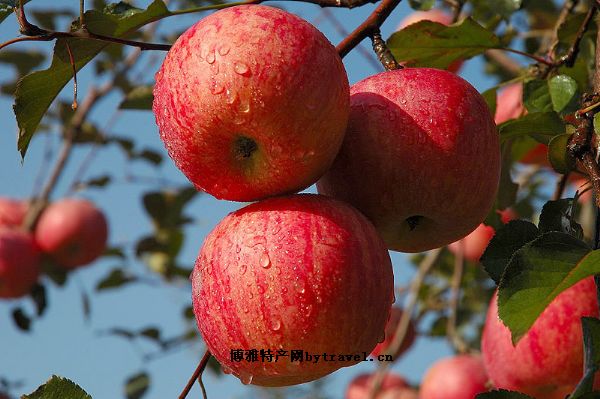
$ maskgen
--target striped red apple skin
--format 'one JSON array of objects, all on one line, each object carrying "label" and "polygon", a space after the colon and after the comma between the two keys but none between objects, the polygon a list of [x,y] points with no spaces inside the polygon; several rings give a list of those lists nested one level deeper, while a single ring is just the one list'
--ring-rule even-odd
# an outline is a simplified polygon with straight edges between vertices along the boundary
[{"label": "striped red apple skin", "polygon": [[[199,328],[210,351],[226,370],[238,376],[243,382],[266,386],[286,386],[315,380],[343,367],[358,363],[361,359],[308,362],[290,362],[290,350],[301,350],[309,354],[359,354],[365,358],[384,336],[384,329],[393,300],[393,277],[390,259],[384,244],[372,225],[364,216],[347,204],[320,195],[294,195],[266,200],[248,206],[224,218],[207,237],[202,247],[192,274],[193,306]],[[235,362],[230,356],[233,349],[252,350],[284,350],[289,355],[274,362]]]}]

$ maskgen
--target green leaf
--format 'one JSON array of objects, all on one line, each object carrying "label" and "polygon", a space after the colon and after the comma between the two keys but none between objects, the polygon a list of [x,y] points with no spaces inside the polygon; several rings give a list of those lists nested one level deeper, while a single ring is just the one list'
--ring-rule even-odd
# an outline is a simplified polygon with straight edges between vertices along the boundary
[{"label": "green leaf", "polygon": [[[73,73],[66,46],[68,42],[74,58],[76,70],[80,70],[102,50],[107,46],[107,42],[70,38],[57,40],[54,49],[54,54],[51,66],[46,70],[35,72],[26,76],[18,82],[15,97],[14,109],[19,129],[18,148],[24,158],[30,141],[38,126],[45,112],[62,89],[72,78]],[[94,33],[117,37],[121,37],[140,27],[170,14],[162,0],[154,0],[145,11],[132,12],[129,10],[123,14],[106,14],[92,10],[86,12],[85,16],[88,29]]]},{"label": "green leaf", "polygon": [[35,305],[36,309],[36,313],[38,317],[43,315],[47,307],[47,301],[46,288],[40,284],[36,284],[29,293]]},{"label": "green leaf", "polygon": [[502,124],[498,128],[502,140],[524,136],[537,136],[535,137],[545,136],[549,139],[554,136],[565,132],[565,125],[563,120],[554,112],[538,112],[534,113],[530,113],[518,119],[508,121]]},{"label": "green leaf", "polygon": [[531,80],[524,83],[523,96],[524,104],[529,113],[533,113],[548,112],[553,110],[552,98],[550,94],[550,90],[546,80],[537,79],[535,80]]},{"label": "green leaf", "polygon": [[499,310],[499,315],[505,325],[511,330],[513,343],[517,342],[529,329],[541,313],[552,301],[560,293],[586,277],[596,274],[600,272],[600,251],[592,251],[586,243],[568,234],[559,232],[550,232],[542,235],[524,246],[515,253],[506,268],[499,286],[498,298]]},{"label": "green leaf", "polygon": [[[6,19],[14,10],[18,5],[19,4],[19,0],[0,0],[0,23]],[[27,3],[31,0],[25,0],[24,3]]]},{"label": "green leaf", "polygon": [[600,113],[596,113],[594,116],[593,123],[594,127],[594,131],[596,135],[600,136]]},{"label": "green leaf", "polygon": [[554,110],[559,113],[565,110],[571,110],[577,106],[577,100],[578,86],[576,80],[565,74],[552,77],[548,82],[549,92]]},{"label": "green leaf", "polygon": [[92,397],[88,394],[79,386],[72,381],[63,377],[53,375],[45,384],[40,386],[36,391],[28,395],[23,395],[23,399],[92,399]]},{"label": "green leaf", "polygon": [[495,235],[490,242],[480,260],[486,271],[495,282],[499,284],[502,276],[514,253],[528,243],[534,240],[539,234],[538,228],[532,223],[524,220],[514,220],[503,226],[497,230]]},{"label": "green leaf", "polygon": [[495,115],[496,111],[497,93],[497,87],[492,87],[494,88],[489,89],[482,93],[482,95],[487,104],[490,111],[491,115]]},{"label": "green leaf", "polygon": [[565,174],[570,172],[575,169],[576,165],[575,159],[572,157],[567,149],[568,142],[572,134],[566,133],[553,137],[550,141],[548,147],[548,157],[553,169],[558,173]]},{"label": "green leaf", "polygon": [[544,205],[540,216],[539,227],[541,233],[545,233],[553,231],[567,233],[578,239],[583,239],[583,231],[581,226],[576,222],[574,208],[575,202],[571,197],[554,201],[549,201]]},{"label": "green leaf", "polygon": [[410,25],[392,35],[386,43],[397,60],[411,66],[424,66],[440,68],[447,68],[453,61],[466,59],[480,54],[489,49],[500,47],[499,39],[491,32],[480,25],[471,18],[467,18],[458,25],[447,26],[429,21],[421,21]]},{"label": "green leaf", "polygon": [[95,286],[97,291],[121,287],[123,285],[136,281],[136,277],[132,276],[128,274],[121,268],[115,268]]},{"label": "green leaf", "polygon": [[119,106],[120,109],[147,110],[151,110],[153,101],[153,87],[151,84],[146,86],[140,86],[136,87],[127,94],[124,99]]},{"label": "green leaf", "polygon": [[497,390],[478,394],[474,399],[534,399],[527,395],[522,393],[504,390]]},{"label": "green leaf", "polygon": [[137,399],[142,398],[148,389],[150,384],[150,377],[146,372],[142,372],[127,379],[125,386],[125,394],[127,399]]},{"label": "green leaf", "polygon": [[485,16],[498,15],[505,19],[509,19],[512,14],[516,11],[520,9],[522,4],[522,0],[496,0],[492,2],[488,0],[472,0],[473,3],[476,10],[475,14],[482,17]]},{"label": "green leaf", "polygon": [[22,308],[17,308],[13,310],[12,315],[13,320],[15,324],[20,330],[25,331],[29,331],[30,329],[31,321],[30,317],[26,315]]},{"label": "green leaf", "polygon": [[42,63],[45,59],[45,54],[41,52],[33,50],[25,51],[7,49],[3,49],[0,53],[0,63],[9,64],[14,66],[20,76],[24,75]]},{"label": "green leaf", "polygon": [[412,9],[417,10],[423,11],[427,11],[433,8],[435,4],[435,0],[409,0],[409,5],[410,5]]},{"label": "green leaf", "polygon": [[135,155],[135,158],[137,158],[145,160],[155,165],[160,165],[163,159],[162,155],[160,153],[147,149],[142,150],[140,153]]}]

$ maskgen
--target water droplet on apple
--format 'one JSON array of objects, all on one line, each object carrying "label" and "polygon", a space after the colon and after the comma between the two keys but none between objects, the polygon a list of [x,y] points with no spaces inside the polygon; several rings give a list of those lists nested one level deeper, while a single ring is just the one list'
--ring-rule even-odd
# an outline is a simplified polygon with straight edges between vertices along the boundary
[{"label": "water droplet on apple", "polygon": [[278,320],[273,320],[271,324],[271,330],[274,331],[279,331],[281,328],[281,322]]},{"label": "water droplet on apple", "polygon": [[252,292],[249,292],[248,297],[249,299],[253,299],[253,297],[254,297]]},{"label": "water droplet on apple", "polygon": [[249,101],[245,100],[241,100],[238,106],[238,111],[245,114],[249,113],[250,109],[250,105]]},{"label": "water droplet on apple", "polygon": [[259,260],[260,264],[263,268],[269,268],[271,265],[271,261],[269,256],[267,253],[263,253],[265,254],[262,254]]},{"label": "water droplet on apple", "polygon": [[209,64],[213,64],[215,61],[215,54],[214,49],[210,49],[208,52],[208,53],[205,58],[206,58],[206,60]]},{"label": "water droplet on apple", "polygon": [[248,385],[252,383],[253,377],[251,374],[243,374],[241,373],[239,377],[240,381],[245,385]]},{"label": "water droplet on apple", "polygon": [[245,63],[241,62],[236,62],[234,65],[234,71],[239,75],[245,76],[249,76],[250,74],[250,70],[248,66]]},{"label": "water droplet on apple", "polygon": [[225,56],[226,55],[230,52],[230,48],[229,45],[225,44],[222,44],[218,51],[221,56]]},{"label": "water droplet on apple", "polygon": [[249,313],[249,310],[246,306],[245,308],[244,306],[243,311],[245,314]]},{"label": "water droplet on apple", "polygon": [[211,93],[215,95],[222,93],[225,89],[224,86],[219,83],[215,81],[213,81],[211,86]]},{"label": "water droplet on apple", "polygon": [[226,103],[229,104],[233,104],[235,101],[238,95],[229,89],[227,89],[226,92]]},{"label": "water droplet on apple", "polygon": [[247,265],[245,264],[241,264],[240,267],[240,275],[244,275],[246,273],[247,269]]},{"label": "water droplet on apple", "polygon": [[222,372],[225,374],[232,374],[232,370],[228,367],[226,366],[222,366]]}]

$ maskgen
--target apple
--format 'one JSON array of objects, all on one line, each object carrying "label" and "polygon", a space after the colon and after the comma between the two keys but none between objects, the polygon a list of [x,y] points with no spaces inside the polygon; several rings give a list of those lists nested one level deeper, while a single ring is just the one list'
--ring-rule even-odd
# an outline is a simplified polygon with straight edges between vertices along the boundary
[{"label": "apple", "polygon": [[479,393],[488,391],[487,384],[488,379],[481,356],[477,355],[458,355],[447,358],[437,361],[426,373],[421,384],[420,395],[420,399],[472,399]]},{"label": "apple", "polygon": [[[462,250],[464,259],[474,262],[478,262],[491,240],[495,234],[494,228],[482,223],[472,232],[462,239],[450,244],[448,247],[451,252],[456,255]],[[501,221],[505,224],[517,217],[516,213],[510,208],[498,212],[500,215]]]},{"label": "apple", "polygon": [[405,252],[419,252],[443,246],[462,238],[472,231],[483,221],[493,204],[498,186],[500,171],[500,154],[499,139],[493,119],[483,98],[468,82],[448,71],[426,68],[406,68],[373,75],[351,87],[351,112],[344,143],[331,169],[319,180],[317,187],[319,192],[350,203],[370,218],[390,249]]},{"label": "apple", "polygon": [[[387,373],[383,378],[379,392],[375,399],[381,399],[385,398],[390,399],[412,399],[411,393],[414,392],[409,386],[405,379],[401,376],[393,373]],[[348,386],[345,397],[345,399],[368,399],[376,374],[361,374],[353,379]]]},{"label": "apple", "polygon": [[23,222],[25,218],[27,212],[28,206],[26,201],[19,200],[5,197],[0,197],[0,226],[19,227]]},{"label": "apple", "polygon": [[523,88],[522,83],[513,83],[506,86],[498,92],[497,97],[496,104],[495,121],[498,125],[509,120],[519,118],[525,111],[523,103]]},{"label": "apple", "polygon": [[[393,340],[394,337],[403,313],[402,309],[396,307],[392,307],[390,317],[385,328],[385,340],[377,345],[371,352],[371,356],[375,358],[381,354],[385,354]],[[416,333],[414,325],[411,319],[405,337],[399,349],[393,356],[394,360],[398,359],[403,353],[411,347],[414,342],[416,337]]]},{"label": "apple", "polygon": [[40,273],[40,253],[31,235],[25,232],[15,229],[4,227],[0,227],[0,298],[17,298],[26,295],[32,288],[38,280]]},{"label": "apple", "polygon": [[81,199],[67,198],[50,204],[43,212],[38,221],[35,231],[35,239],[41,250],[46,253],[61,267],[68,269],[73,269],[91,263],[103,253],[106,247],[108,232],[107,222],[102,212],[89,201]]},{"label": "apple", "polygon": [[349,86],[344,66],[334,47],[321,32],[304,20],[281,9],[257,5],[242,5],[218,11],[204,18],[185,32],[173,45],[156,76],[153,109],[163,142],[175,163],[194,185],[218,198],[239,201],[252,201],[271,196],[299,191],[313,184],[331,165],[342,143],[349,112]]},{"label": "apple", "polygon": [[492,298],[487,315],[482,338],[482,351],[484,362],[493,383],[497,388],[519,391],[539,399],[562,399],[573,390],[582,376],[583,370],[583,344],[580,318],[586,316],[598,317],[598,304],[593,276],[581,281],[559,294],[542,313],[524,337],[513,347],[510,332],[498,317],[497,294]]},{"label": "apple", "polygon": [[[209,350],[226,372],[234,374],[244,383],[266,386],[286,386],[315,380],[346,366],[350,366],[365,360],[376,344],[384,339],[384,329],[394,297],[393,275],[389,253],[371,223],[359,212],[347,204],[320,195],[294,195],[274,198],[252,204],[225,217],[208,235],[201,249],[191,276],[193,306],[198,326]],[[285,351],[276,361],[232,361],[232,350],[254,350]],[[304,362],[292,361],[292,351],[302,351]],[[335,356],[324,361],[322,357],[324,353]],[[349,357],[338,358],[343,353]]]},{"label": "apple", "polygon": [[[399,30],[404,28],[410,25],[424,20],[429,21],[436,22],[444,25],[448,25],[452,23],[452,17],[449,13],[439,9],[435,8],[427,11],[419,11],[413,12],[403,19],[400,23],[397,29]],[[463,60],[456,60],[448,66],[447,70],[454,73],[458,72],[464,62]]]}]

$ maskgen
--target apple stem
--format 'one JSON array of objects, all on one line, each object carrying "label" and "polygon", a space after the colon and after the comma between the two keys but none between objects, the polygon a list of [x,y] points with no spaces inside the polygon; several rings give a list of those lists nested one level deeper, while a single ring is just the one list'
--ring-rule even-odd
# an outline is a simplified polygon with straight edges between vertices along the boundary
[{"label": "apple stem", "polygon": [[192,387],[195,381],[198,380],[201,387],[203,393],[203,397],[206,398],[206,392],[201,378],[203,372],[207,365],[209,360],[210,360],[211,354],[209,350],[206,350],[205,353],[199,363],[194,372],[187,383],[182,392],[177,399],[185,399]]},{"label": "apple stem", "polygon": [[404,68],[396,60],[394,56],[387,46],[385,42],[382,38],[379,28],[374,28],[371,37],[373,50],[377,56],[379,60],[384,67],[386,71],[394,70]]}]

